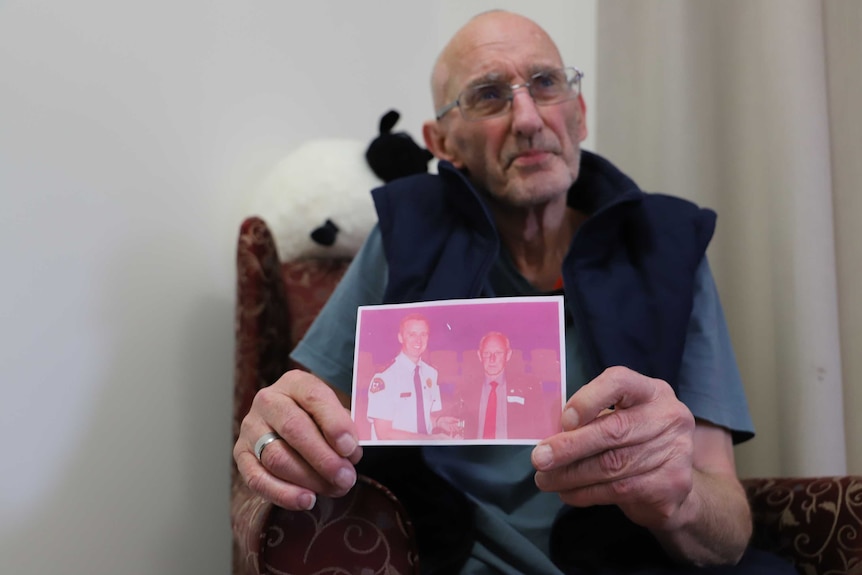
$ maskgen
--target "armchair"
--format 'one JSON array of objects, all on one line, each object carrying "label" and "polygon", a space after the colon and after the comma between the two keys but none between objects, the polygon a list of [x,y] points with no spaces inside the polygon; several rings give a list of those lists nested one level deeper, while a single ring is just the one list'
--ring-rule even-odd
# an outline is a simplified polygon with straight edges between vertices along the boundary
[{"label": "armchair", "polygon": [[[383,485],[361,475],[351,494],[339,499],[319,498],[316,508],[308,512],[288,512],[265,501],[248,491],[234,464],[232,474],[231,517],[233,532],[233,575],[271,573],[370,573],[403,574],[420,572],[412,523],[399,502]],[[287,354],[306,331],[346,269],[348,260],[306,259],[280,262],[272,237],[264,221],[253,217],[242,222],[237,250],[238,284],[236,315],[236,352],[233,433],[236,440],[240,424],[257,390],[271,383],[292,366]],[[753,544],[791,559],[803,575],[862,574],[862,476],[809,478],[750,478],[742,481],[751,503],[755,524]]]}]

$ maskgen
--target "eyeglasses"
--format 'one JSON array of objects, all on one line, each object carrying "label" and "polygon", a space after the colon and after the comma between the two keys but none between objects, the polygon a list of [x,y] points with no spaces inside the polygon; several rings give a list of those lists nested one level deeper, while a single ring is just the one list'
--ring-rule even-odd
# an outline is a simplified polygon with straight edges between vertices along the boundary
[{"label": "eyeglasses", "polygon": [[482,358],[486,360],[491,359],[497,360],[496,359],[504,357],[506,351],[495,351],[491,352],[482,352],[481,354]]},{"label": "eyeglasses", "polygon": [[532,75],[528,81],[520,84],[510,84],[503,82],[488,82],[469,86],[460,93],[457,99],[445,105],[436,111],[436,119],[439,120],[454,108],[458,107],[464,119],[470,121],[484,120],[505,114],[509,110],[516,88],[527,88],[530,95],[536,104],[542,106],[557,104],[576,98],[580,92],[580,82],[584,74],[579,69],[572,67],[547,70]]}]

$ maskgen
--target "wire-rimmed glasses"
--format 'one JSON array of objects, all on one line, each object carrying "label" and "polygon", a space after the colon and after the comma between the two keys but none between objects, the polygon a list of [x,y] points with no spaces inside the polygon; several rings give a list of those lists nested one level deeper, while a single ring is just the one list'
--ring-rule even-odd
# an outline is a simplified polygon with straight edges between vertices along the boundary
[{"label": "wire-rimmed glasses", "polygon": [[576,98],[580,92],[580,82],[583,77],[583,72],[573,66],[556,69],[550,69],[533,74],[528,81],[520,84],[511,84],[501,81],[484,82],[468,86],[459,94],[457,99],[443,106],[436,111],[436,119],[439,120],[457,106],[465,120],[472,121],[482,120],[502,115],[509,111],[515,90],[525,87],[536,104],[540,106],[556,104]]}]

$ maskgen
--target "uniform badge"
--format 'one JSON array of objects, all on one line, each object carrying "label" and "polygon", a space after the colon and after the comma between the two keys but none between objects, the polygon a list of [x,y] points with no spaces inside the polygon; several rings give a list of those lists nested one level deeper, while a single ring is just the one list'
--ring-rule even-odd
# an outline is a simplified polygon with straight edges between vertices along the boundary
[{"label": "uniform badge", "polygon": [[375,377],[372,381],[369,388],[370,393],[376,393],[385,389],[385,384],[381,377]]},{"label": "uniform badge", "polygon": [[426,386],[429,388],[433,387],[432,386],[432,380],[431,378],[427,378],[426,381]]}]

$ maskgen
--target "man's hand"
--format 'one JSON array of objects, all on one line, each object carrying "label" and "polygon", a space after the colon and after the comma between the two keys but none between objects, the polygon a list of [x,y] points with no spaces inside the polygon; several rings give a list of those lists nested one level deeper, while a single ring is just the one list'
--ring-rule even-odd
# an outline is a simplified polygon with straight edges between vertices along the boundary
[{"label": "man's hand", "polygon": [[458,418],[452,416],[442,415],[435,419],[434,432],[441,432],[449,437],[461,437],[463,434],[463,429]]},{"label": "man's hand", "polygon": [[532,453],[532,461],[537,470],[535,481],[540,490],[558,492],[565,503],[578,507],[614,503],[634,522],[651,530],[673,557],[696,564],[731,563],[738,559],[745,547],[750,531],[750,516],[745,495],[736,477],[729,431],[703,422],[696,422],[688,408],[677,399],[672,389],[666,382],[644,376],[626,368],[614,367],[607,370],[572,396],[564,408],[562,419],[563,431],[539,443]]},{"label": "man's hand", "polygon": [[[239,437],[232,452],[240,473],[252,491],[286,509],[311,509],[316,501],[316,495],[339,496],[346,494],[356,481],[355,465],[362,456],[362,448],[358,445],[356,428],[345,405],[348,400],[344,394],[339,395],[324,382],[312,375],[301,371],[289,371],[272,385],[259,391],[254,399],[250,410],[242,422]],[[261,436],[274,430],[282,439],[268,444],[263,450],[260,462],[254,451],[254,445]]]},{"label": "man's hand", "polygon": [[[446,440],[451,438],[447,431],[441,428],[439,420],[436,424],[431,434],[422,434],[395,428],[392,421],[379,418],[374,418],[372,422],[376,436],[380,440],[402,440],[413,441],[436,440]],[[446,419],[446,424],[450,418],[446,416],[442,416],[438,419]]]},{"label": "man's hand", "polygon": [[562,420],[563,432],[544,441],[533,451],[533,464],[537,469],[536,482],[541,490],[559,492],[563,501],[572,506],[616,504],[636,523],[652,529],[672,529],[679,520],[678,511],[692,488],[692,440],[695,422],[689,410],[677,400],[671,387],[663,381],[651,379],[624,368],[611,368],[573,395],[564,408]]}]

